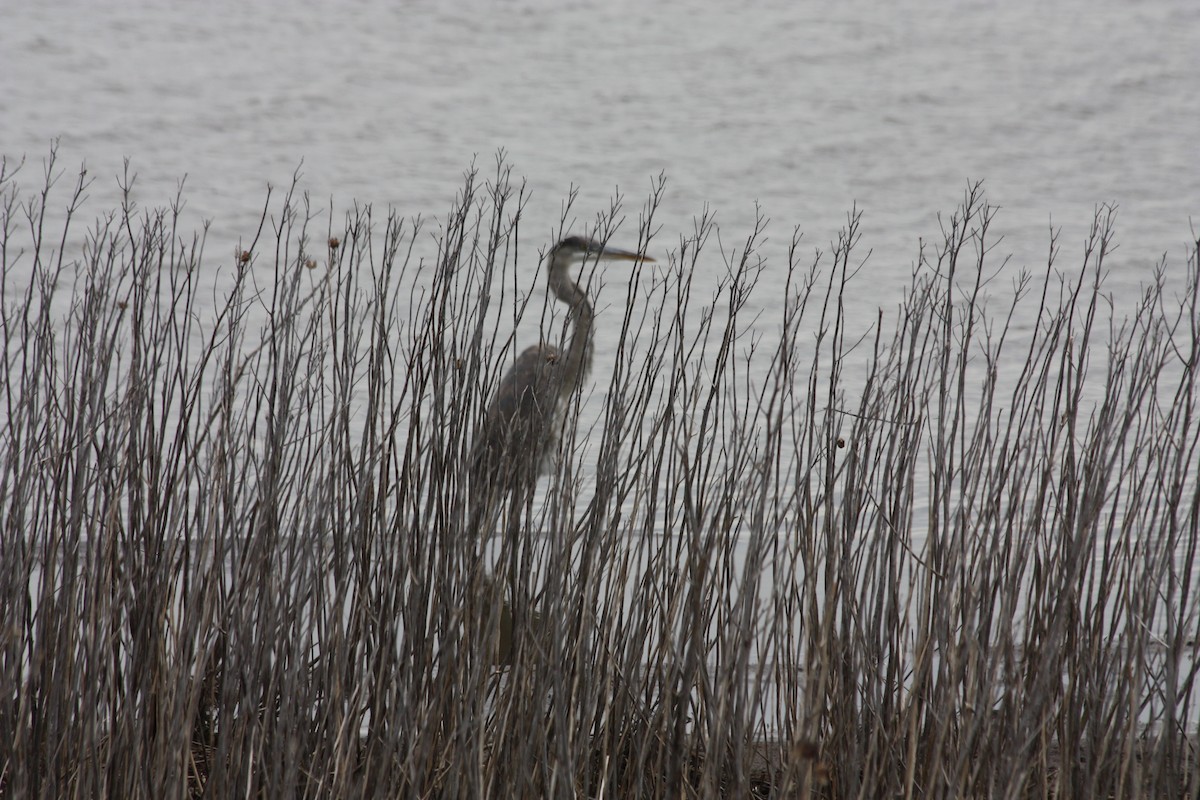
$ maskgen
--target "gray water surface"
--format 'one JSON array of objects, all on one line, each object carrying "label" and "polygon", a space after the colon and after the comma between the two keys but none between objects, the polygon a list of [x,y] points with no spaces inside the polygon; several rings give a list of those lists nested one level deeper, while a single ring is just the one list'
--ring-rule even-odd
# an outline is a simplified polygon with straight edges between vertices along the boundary
[{"label": "gray water surface", "polygon": [[[698,266],[698,298],[727,271],[719,249],[732,250],[750,234],[758,211],[771,219],[761,251],[769,264],[745,318],[760,310],[767,330],[777,330],[786,248],[798,226],[805,251],[828,250],[853,206],[864,212],[859,255],[870,254],[847,303],[852,339],[901,302],[921,241],[939,241],[939,215],[953,212],[970,180],[985,180],[988,200],[1001,206],[993,231],[1004,236],[992,262],[1044,271],[1051,227],[1061,227],[1059,267],[1078,269],[1085,235],[1099,203],[1118,204],[1118,250],[1108,261],[1108,290],[1131,302],[1165,252],[1171,277],[1182,283],[1191,220],[1200,215],[1200,5],[1193,0],[1018,2],[728,2],[363,2],[342,5],[276,0],[177,5],[137,0],[104,4],[67,0],[53,3],[6,3],[0,33],[0,156],[28,160],[19,180],[35,191],[51,140],[59,140],[59,164],[69,174],[83,162],[94,179],[83,221],[117,205],[124,157],[138,174],[133,196],[143,208],[168,204],[186,174],[184,226],[211,221],[205,261],[213,276],[230,273],[236,248],[257,230],[269,184],[286,189],[298,167],[315,203],[343,211],[356,200],[424,219],[435,234],[473,161],[487,174],[500,150],[527,185],[520,281],[533,292],[537,250],[552,242],[568,192],[580,189],[568,223],[581,233],[619,190],[630,218],[615,242],[636,242],[636,215],[658,174],[668,182],[650,255],[663,259],[707,207],[715,212],[719,230]],[[596,345],[599,376],[616,345],[602,315]],[[538,336],[536,313],[519,332],[518,348]],[[1013,330],[1031,330],[1038,308],[1030,304]],[[436,253],[432,237],[421,236],[416,256]],[[624,294],[614,290],[599,299],[601,313]]]},{"label": "gray water surface", "polygon": [[254,232],[268,183],[286,186],[302,161],[305,189],[343,205],[354,199],[433,218],[446,214],[472,158],[487,166],[501,147],[532,191],[523,229],[536,247],[548,243],[570,186],[582,190],[576,208],[581,224],[604,209],[617,186],[637,209],[658,172],[668,177],[661,246],[670,247],[707,204],[716,211],[725,242],[745,238],[759,202],[780,250],[798,225],[812,248],[827,248],[854,203],[865,212],[864,246],[872,249],[869,307],[893,304],[915,258],[917,237],[935,238],[937,213],[952,211],[969,180],[984,179],[1017,264],[1042,264],[1051,223],[1063,226],[1065,255],[1073,259],[1097,203],[1120,205],[1120,281],[1137,282],[1164,251],[1182,261],[1191,218],[1200,213],[1200,88],[1200,5],[1189,0],[1024,2],[767,2],[748,7],[727,2],[365,2],[342,5],[306,2],[176,4],[63,2],[6,4],[0,35],[0,155],[39,163],[56,137],[65,166],[86,161],[94,177],[93,209],[113,204],[123,156],[132,159],[143,204],[165,204],[185,174],[191,220],[212,219],[218,258],[230,260],[233,242]]}]

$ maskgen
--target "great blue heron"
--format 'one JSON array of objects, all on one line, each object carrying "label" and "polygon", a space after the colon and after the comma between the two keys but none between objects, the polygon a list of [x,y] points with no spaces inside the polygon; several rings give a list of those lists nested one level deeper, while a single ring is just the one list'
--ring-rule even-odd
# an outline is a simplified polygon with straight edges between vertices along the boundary
[{"label": "great blue heron", "polygon": [[568,321],[573,321],[573,331],[565,352],[544,342],[524,350],[501,381],[473,447],[471,469],[474,511],[473,526],[492,521],[492,511],[504,496],[521,486],[532,487],[538,474],[549,471],[558,437],[560,414],[590,369],[593,310],[583,289],[570,277],[569,268],[577,260],[596,259],[654,262],[652,258],[630,251],[613,248],[586,237],[572,236],[560,240],[548,253],[548,284],[555,297],[569,306]]}]

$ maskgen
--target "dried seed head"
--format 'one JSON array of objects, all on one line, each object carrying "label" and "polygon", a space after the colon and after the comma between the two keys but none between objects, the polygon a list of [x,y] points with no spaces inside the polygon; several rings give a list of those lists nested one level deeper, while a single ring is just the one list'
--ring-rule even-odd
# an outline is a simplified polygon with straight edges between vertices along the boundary
[{"label": "dried seed head", "polygon": [[338,237],[331,237],[328,241],[329,249],[336,250],[340,245],[340,241]]},{"label": "dried seed head", "polygon": [[239,258],[239,262],[242,264],[247,264],[251,259],[252,255],[249,250],[245,250],[240,253]]}]

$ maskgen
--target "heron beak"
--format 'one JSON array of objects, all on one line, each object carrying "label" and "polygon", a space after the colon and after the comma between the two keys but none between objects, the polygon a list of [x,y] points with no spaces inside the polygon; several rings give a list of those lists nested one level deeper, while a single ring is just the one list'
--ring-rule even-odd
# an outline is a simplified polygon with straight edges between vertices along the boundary
[{"label": "heron beak", "polygon": [[600,259],[613,260],[655,262],[654,258],[635,252],[612,247],[602,247],[593,254]]}]

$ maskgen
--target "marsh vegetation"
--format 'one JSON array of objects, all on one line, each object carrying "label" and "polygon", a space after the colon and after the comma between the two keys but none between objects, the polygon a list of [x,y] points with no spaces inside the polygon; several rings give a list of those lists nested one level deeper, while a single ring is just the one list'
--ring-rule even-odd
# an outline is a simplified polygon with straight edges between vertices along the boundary
[{"label": "marsh vegetation", "polygon": [[[318,209],[296,189],[266,200],[262,226],[232,257],[204,252],[204,234],[181,227],[178,207],[146,211],[128,204],[91,222],[80,218],[88,179],[26,190],[8,165],[0,181],[4,364],[0,383],[0,794],[16,797],[713,797],[1191,797],[1200,787],[1197,747],[1200,598],[1195,583],[1200,521],[1198,258],[1148,265],[1142,296],[1113,299],[1104,288],[1115,214],[1100,208],[1085,249],[1063,254],[1052,240],[1045,269],[1029,273],[994,256],[996,213],[975,185],[932,244],[914,249],[910,287],[874,320],[848,320],[844,305],[863,260],[856,213],[832,248],[816,253],[794,236],[784,265],[763,259],[761,225],[731,251],[713,244],[711,218],[670,242],[655,227],[660,181],[633,220],[616,203],[586,233],[654,254],[660,262],[604,281],[603,325],[620,333],[565,418],[552,474],[505,506],[493,536],[470,530],[469,452],[489,398],[515,355],[514,324],[532,314],[553,342],[564,321],[515,268],[538,258],[520,231],[521,192],[502,163],[486,177],[470,172],[456,208],[431,228],[361,205],[342,213]],[[708,269],[724,276],[702,292],[693,280]],[[761,296],[780,297],[774,317],[761,312]]]}]

